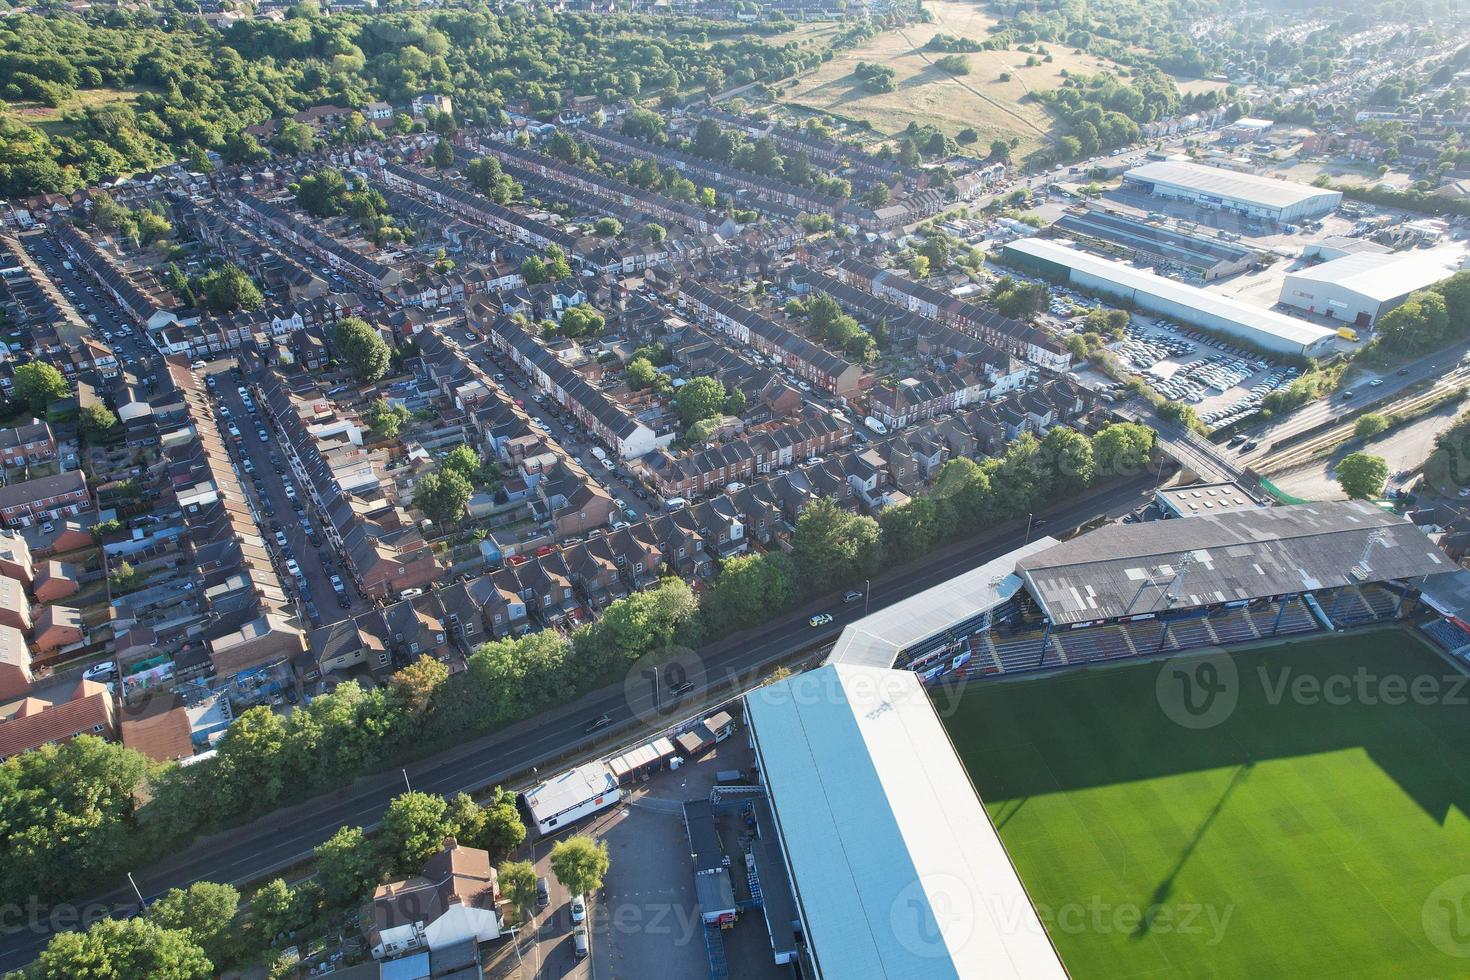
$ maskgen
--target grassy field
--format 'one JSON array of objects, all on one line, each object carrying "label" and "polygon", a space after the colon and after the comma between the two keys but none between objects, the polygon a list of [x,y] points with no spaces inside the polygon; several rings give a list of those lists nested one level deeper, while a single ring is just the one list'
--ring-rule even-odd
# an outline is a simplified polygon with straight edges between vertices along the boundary
[{"label": "grassy field", "polygon": [[[931,0],[924,5],[934,16],[936,22],[881,34],[857,48],[841,52],[811,75],[803,76],[783,99],[803,106],[865,120],[881,133],[896,134],[911,122],[932,123],[952,135],[967,126],[977,130],[982,148],[995,138],[1020,137],[1020,155],[1039,147],[1051,130],[1053,118],[1040,104],[1024,98],[1029,92],[1061,86],[1061,71],[1092,73],[1107,67],[1105,62],[1061,45],[1046,46],[1054,61],[1026,68],[1027,53],[1014,51],[986,51],[967,54],[972,72],[956,79],[932,64],[943,54],[922,49],[937,32],[984,41],[995,21],[979,4],[952,0]],[[879,94],[865,91],[851,72],[859,61],[887,65],[895,70],[895,91]],[[1002,72],[1009,72],[1011,80],[1000,82]]]},{"label": "grassy field", "polygon": [[63,119],[64,114],[71,111],[114,104],[130,104],[138,99],[139,91],[112,89],[77,90],[74,97],[63,106],[54,107],[23,101],[7,103],[0,114],[34,126],[50,135],[66,135],[72,126]]},{"label": "grassy field", "polygon": [[[1176,669],[1197,670],[1200,660],[1140,664],[1013,683],[978,684],[966,690],[945,723],[1068,968],[1076,979],[1155,977],[1449,977],[1470,973],[1470,713],[1447,665],[1410,633],[1384,630],[1232,654],[1237,683],[1230,685],[1228,664],[1214,674],[1228,685],[1219,705],[1233,708],[1215,727],[1193,730],[1170,721]],[[1398,687],[1352,682],[1347,698],[1308,695],[1303,678],[1353,677],[1360,668],[1377,677],[1430,678],[1437,696],[1402,703]]]}]

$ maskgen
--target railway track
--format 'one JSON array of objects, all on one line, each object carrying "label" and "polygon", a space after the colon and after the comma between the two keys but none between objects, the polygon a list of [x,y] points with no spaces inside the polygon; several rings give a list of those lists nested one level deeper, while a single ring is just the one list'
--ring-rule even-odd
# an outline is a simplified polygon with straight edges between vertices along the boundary
[{"label": "railway track", "polygon": [[[1325,452],[1329,452],[1352,438],[1359,415],[1355,416],[1300,443],[1277,452],[1269,451],[1252,467],[1261,475],[1278,474],[1311,463]],[[1470,371],[1457,369],[1439,380],[1428,389],[1400,399],[1370,406],[1373,412],[1386,415],[1404,415],[1412,413],[1442,399],[1449,393],[1470,381]]]}]

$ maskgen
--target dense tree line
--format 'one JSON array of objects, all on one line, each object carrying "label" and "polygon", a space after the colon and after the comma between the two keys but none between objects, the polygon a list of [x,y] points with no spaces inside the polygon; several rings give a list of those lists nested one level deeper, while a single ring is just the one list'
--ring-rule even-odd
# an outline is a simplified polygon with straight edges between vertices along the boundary
[{"label": "dense tree line", "polygon": [[[222,31],[189,14],[151,5],[135,11],[19,14],[0,21],[0,98],[65,108],[61,126],[37,127],[10,116],[0,119],[0,196],[71,190],[115,174],[150,168],[209,148],[234,163],[259,158],[263,150],[243,129],[325,102],[354,108],[378,99],[400,104],[426,91],[451,95],[458,120],[479,123],[498,120],[507,98],[524,97],[538,114],[555,114],[568,94],[593,96],[606,103],[633,97],[778,80],[819,62],[820,52],[761,40],[765,26],[719,24],[685,18],[556,14],[512,6],[501,12],[478,4],[446,10],[324,16],[308,5],[297,6],[284,21],[243,20]],[[310,130],[287,124],[276,139],[287,152],[311,148]],[[334,139],[369,139],[377,132],[358,119]],[[68,108],[80,92],[101,94],[81,108]]]}]

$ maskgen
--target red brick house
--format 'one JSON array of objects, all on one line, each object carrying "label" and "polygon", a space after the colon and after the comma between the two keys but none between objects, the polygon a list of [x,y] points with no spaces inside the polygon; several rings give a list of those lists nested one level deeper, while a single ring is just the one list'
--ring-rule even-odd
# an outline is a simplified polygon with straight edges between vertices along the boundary
[{"label": "red brick house", "polygon": [[57,443],[49,423],[33,419],[28,423],[17,427],[0,430],[0,463],[7,467],[12,467],[55,459],[57,452]]},{"label": "red brick house", "polygon": [[61,517],[78,514],[91,509],[92,504],[84,475],[78,469],[51,476],[0,487],[0,523],[12,528],[22,528]]}]

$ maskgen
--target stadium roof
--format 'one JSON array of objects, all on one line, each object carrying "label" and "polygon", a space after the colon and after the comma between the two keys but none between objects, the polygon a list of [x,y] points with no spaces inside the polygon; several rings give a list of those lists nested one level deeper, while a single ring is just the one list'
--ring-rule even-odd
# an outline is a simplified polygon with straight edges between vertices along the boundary
[{"label": "stadium roof", "polygon": [[1018,559],[1035,554],[1055,544],[1055,539],[1043,537],[1019,549],[961,574],[907,599],[888,606],[845,627],[826,662],[874,667],[892,667],[902,651],[941,632],[950,626],[994,607],[1012,596],[1024,584],[1014,571]]},{"label": "stadium roof", "polygon": [[1289,274],[1288,279],[1334,285],[1380,302],[1389,301],[1435,284],[1447,278],[1460,268],[1465,256],[1459,249],[1436,249],[1398,253],[1387,256],[1370,252],[1351,253]]},{"label": "stadium roof", "polygon": [[746,696],[750,723],[798,898],[807,942],[821,976],[846,980],[940,980],[959,977],[1016,978],[1065,978],[1066,972],[918,677],[910,672],[836,664],[757,689]]},{"label": "stadium roof", "polygon": [[[1423,532],[1409,522],[1366,502],[1348,501],[1245,510],[1128,525],[1108,525],[1017,563],[1032,596],[1055,625],[1087,622],[1376,581],[1411,578],[1452,570],[1455,566]],[[1369,546],[1373,532],[1380,531],[1377,542]]]},{"label": "stadium roof", "polygon": [[1340,198],[1341,193],[1299,183],[1192,163],[1159,161],[1144,164],[1127,172],[1127,179],[1174,186],[1224,198],[1248,202],[1267,207],[1287,208],[1321,197]]},{"label": "stadium roof", "polygon": [[1024,238],[1009,242],[1003,247],[1007,251],[1063,266],[1069,269],[1106,280],[1119,288],[1150,295],[1270,334],[1306,348],[1335,335],[1335,331],[1238,300],[1232,297],[1173,280],[1115,260],[1099,257],[1058,241],[1034,238]]}]

